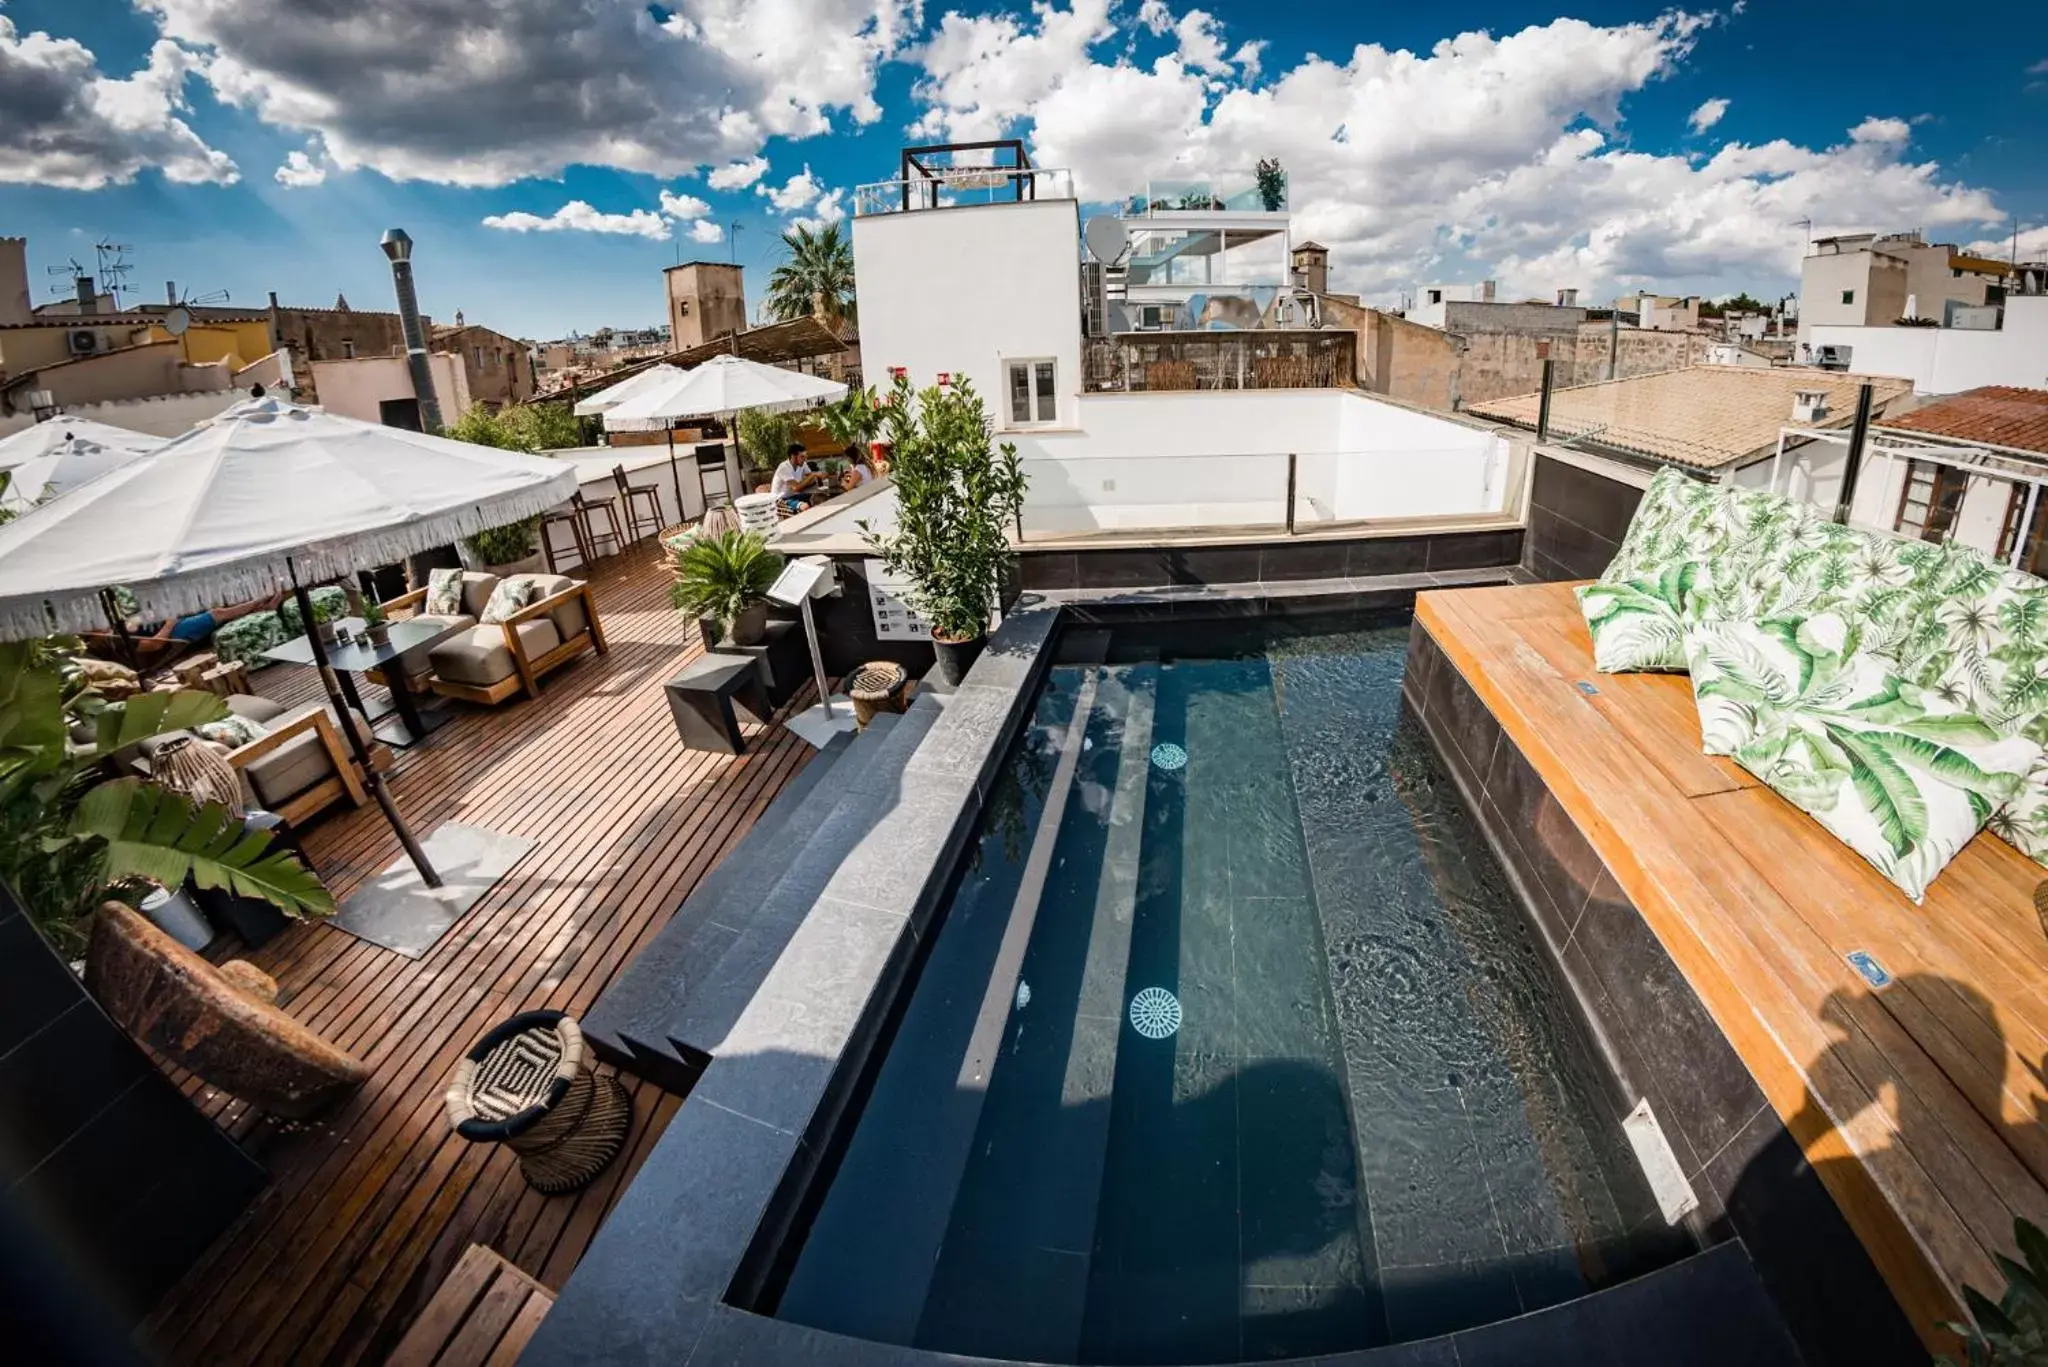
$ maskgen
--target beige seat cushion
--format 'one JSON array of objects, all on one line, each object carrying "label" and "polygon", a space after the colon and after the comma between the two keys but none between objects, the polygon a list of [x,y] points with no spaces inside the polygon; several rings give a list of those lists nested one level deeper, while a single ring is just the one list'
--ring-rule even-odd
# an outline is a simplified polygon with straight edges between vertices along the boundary
[{"label": "beige seat cushion", "polygon": [[[246,786],[256,805],[270,811],[333,775],[333,767],[328,753],[317,734],[311,732],[291,739],[270,752],[241,767]],[[377,743],[367,721],[360,712],[350,709],[361,737],[367,745]],[[348,740],[343,734],[340,738],[345,752]],[[269,704],[269,699],[254,699]]]},{"label": "beige seat cushion", "polygon": [[285,705],[269,698],[255,695],[231,694],[225,700],[228,709],[236,715],[260,724],[269,722],[288,710]]},{"label": "beige seat cushion", "polygon": [[[430,668],[430,644],[409,649],[399,658],[403,673],[407,677],[415,677],[426,674]],[[476,618],[472,615],[465,613],[457,616],[427,615],[418,615],[409,620],[417,622],[451,627],[458,631],[466,630],[476,624]]]},{"label": "beige seat cushion", "polygon": [[333,768],[330,757],[316,734],[309,733],[292,739],[243,767],[242,773],[256,803],[267,810],[274,810],[314,785],[332,776]]},{"label": "beige seat cushion", "polygon": [[[515,676],[518,672],[501,625],[479,625],[434,647],[429,654],[433,672],[447,682],[486,687]],[[558,646],[562,640],[552,621],[545,616],[517,624],[516,628],[523,650],[530,661]]]},{"label": "beige seat cushion", "polygon": [[[549,615],[561,639],[567,641],[583,633],[587,626],[587,616],[580,596],[550,610]],[[561,575],[532,575],[538,586],[537,601],[555,596],[574,587],[576,581]]]},{"label": "beige seat cushion", "polygon": [[462,614],[474,619],[480,618],[493,593],[500,582],[498,576],[478,571],[464,570],[462,577]]}]

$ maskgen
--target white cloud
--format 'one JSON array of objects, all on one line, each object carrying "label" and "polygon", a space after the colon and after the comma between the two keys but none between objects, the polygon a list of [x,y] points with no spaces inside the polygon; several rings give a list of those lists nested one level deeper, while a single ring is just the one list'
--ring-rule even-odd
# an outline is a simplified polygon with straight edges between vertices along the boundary
[{"label": "white cloud", "polygon": [[2019,230],[2016,243],[2013,234],[2009,229],[2004,236],[1979,240],[1969,244],[1967,250],[1973,254],[1994,259],[2012,259],[2015,251],[2020,262],[2035,262],[2048,261],[2048,225]]},{"label": "white cloud", "polygon": [[756,187],[758,193],[766,197],[777,212],[794,213],[810,205],[820,197],[823,187],[807,163],[801,172],[789,178],[780,189],[764,183]]},{"label": "white cloud", "polygon": [[523,233],[535,232],[579,231],[610,235],[638,236],[655,240],[668,240],[671,226],[661,215],[645,209],[637,209],[625,214],[600,212],[583,200],[571,200],[550,215],[542,216],[523,211],[488,216],[481,220],[484,227]]},{"label": "white cloud", "polygon": [[326,165],[315,161],[306,151],[294,150],[288,154],[285,163],[276,168],[273,179],[288,188],[308,188],[323,184],[327,174]]},{"label": "white cloud", "polygon": [[708,202],[695,196],[662,190],[659,197],[660,210],[664,215],[676,219],[697,219],[709,214],[711,207]]},{"label": "white cloud", "polygon": [[724,237],[724,229],[719,223],[700,218],[691,225],[688,236],[692,242],[709,244],[721,241]]},{"label": "white cloud", "polygon": [[844,190],[835,189],[818,198],[813,214],[795,217],[790,220],[792,227],[805,227],[815,232],[829,225],[842,221],[846,216],[843,202]]},{"label": "white cloud", "polygon": [[281,5],[272,0],[135,0],[171,39],[198,54],[216,95],[274,125],[320,135],[335,167],[370,167],[392,177],[488,187],[585,163],[667,177],[754,155],[767,137],[822,134],[840,109],[864,124],[880,115],[872,94],[875,71],[911,33],[918,0],[677,0],[672,13],[632,0],[383,0],[374,5]]},{"label": "white cloud", "polygon": [[769,161],[764,157],[756,155],[745,159],[732,161],[711,171],[706,178],[709,188],[722,191],[744,188],[753,184],[769,170]]},{"label": "white cloud", "polygon": [[1239,68],[1244,79],[1248,82],[1256,80],[1262,69],[1262,55],[1269,43],[1265,40],[1255,40],[1243,42],[1230,58],[1231,63]]},{"label": "white cloud", "polygon": [[[1084,199],[1112,200],[1153,179],[1245,175],[1260,158],[1277,157],[1288,171],[1295,233],[1330,245],[1336,286],[1386,300],[1429,279],[1499,278],[1512,294],[1576,285],[1591,299],[1610,289],[1648,284],[1691,292],[1771,288],[1796,273],[1805,235],[1792,221],[1811,216],[1818,231],[1994,223],[2002,216],[1988,194],[1907,158],[1909,126],[1900,118],[1868,118],[1836,146],[1729,143],[1707,161],[1635,152],[1616,137],[1625,100],[1680,67],[1711,18],[1672,12],[1644,22],[1601,26],[1566,18],[1507,34],[1461,33],[1418,53],[1365,43],[1328,59],[1312,56],[1253,85],[1195,69],[1176,52],[1143,67],[1118,51],[1118,29],[1104,0],[1073,0],[1063,9],[1040,3],[1029,17],[947,15],[921,52],[919,133],[960,137],[1027,135],[1038,165],[1072,168]],[[1123,19],[1136,31],[1169,17],[1162,4]]]},{"label": "white cloud", "polygon": [[0,183],[37,184],[84,191],[131,182],[143,168],[156,168],[173,184],[234,184],[240,175],[230,156],[207,145],[179,115],[187,109],[184,92],[187,77],[201,68],[198,59],[168,41],[153,44],[146,65],[123,79],[102,74],[92,51],[76,41],[37,31],[22,35],[9,17],[0,14],[0,153]]},{"label": "white cloud", "polygon": [[2043,59],[2026,68],[2026,75],[2048,75],[2048,58]]},{"label": "white cloud", "polygon": [[1688,116],[1688,125],[1694,133],[1702,133],[1712,128],[1722,119],[1731,105],[1731,101],[1726,98],[1714,97],[1703,102]]},{"label": "white cloud", "polygon": [[1858,143],[1885,144],[1902,144],[1910,140],[1911,126],[1907,120],[1894,117],[1872,117],[1866,118],[1849,131],[1852,140]]}]

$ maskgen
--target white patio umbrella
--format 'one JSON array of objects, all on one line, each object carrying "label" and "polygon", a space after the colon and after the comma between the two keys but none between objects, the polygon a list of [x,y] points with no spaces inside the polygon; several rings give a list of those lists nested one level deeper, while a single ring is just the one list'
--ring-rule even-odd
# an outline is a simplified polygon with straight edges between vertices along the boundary
[{"label": "white patio umbrella", "polygon": [[555,507],[577,491],[575,467],[565,462],[361,422],[267,397],[239,404],[152,452],[0,527],[0,640],[89,628],[100,617],[100,593],[123,585],[133,592],[145,617],[174,617],[288,588],[295,592],[323,682],[373,793],[429,886],[439,882],[385,790],[327,661],[304,586],[386,564]]},{"label": "white patio umbrella", "polygon": [[94,421],[59,417],[32,426],[0,440],[0,467],[9,477],[0,505],[20,512],[47,497],[56,496],[165,444],[166,439]]},{"label": "white patio umbrella", "polygon": [[595,416],[606,412],[631,398],[683,373],[679,368],[665,363],[658,363],[623,381],[586,397],[574,405],[573,411],[576,416]]},{"label": "white patio umbrella", "polygon": [[[611,431],[672,430],[674,422],[692,418],[715,418],[730,423],[740,411],[804,409],[845,397],[846,384],[722,354],[632,394],[603,412],[604,426]],[[679,510],[683,504],[671,436],[668,450]]]}]

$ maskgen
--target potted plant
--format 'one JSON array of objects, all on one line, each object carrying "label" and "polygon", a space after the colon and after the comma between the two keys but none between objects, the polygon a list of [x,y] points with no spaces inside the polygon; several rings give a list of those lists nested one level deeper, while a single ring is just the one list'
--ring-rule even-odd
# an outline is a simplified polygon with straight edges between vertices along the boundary
[{"label": "potted plant", "polygon": [[365,634],[372,643],[378,646],[388,645],[390,637],[390,625],[380,602],[374,599],[365,599],[362,609],[362,617],[365,624]]},{"label": "potted plant", "polygon": [[1285,207],[1287,183],[1287,175],[1278,159],[1268,158],[1257,162],[1255,170],[1257,191],[1265,212],[1278,212]]},{"label": "potted plant", "polygon": [[735,530],[696,538],[677,556],[678,578],[671,591],[672,603],[681,611],[700,618],[715,619],[723,638],[738,646],[757,645],[765,635],[768,590],[782,571],[785,558],[768,548],[764,536]]},{"label": "potted plant", "polygon": [[1021,512],[1027,482],[1013,444],[991,445],[989,418],[970,382],[963,378],[912,393],[907,377],[896,375],[886,410],[897,505],[895,529],[879,533],[863,521],[860,530],[891,572],[910,581],[909,599],[931,628],[941,679],[957,685],[983,649],[987,625],[1003,579],[1015,560],[1009,535]]},{"label": "potted plant", "polygon": [[875,440],[883,425],[884,412],[872,389],[850,389],[844,399],[821,410],[821,424],[832,440],[848,448],[867,446],[872,457],[878,460],[884,458],[886,444]]},{"label": "potted plant", "polygon": [[83,646],[76,638],[54,637],[0,645],[0,878],[14,889],[45,938],[68,959],[83,953],[92,916],[103,899],[138,901],[154,887],[226,888],[268,902],[289,916],[332,914],[335,904],[316,876],[291,854],[271,844],[234,836],[235,817],[220,802],[197,803],[139,777],[104,779],[104,760],[151,737],[225,718],[225,701],[208,692],[142,693],[116,704],[105,700],[75,661]]},{"label": "potted plant", "polygon": [[786,457],[789,445],[795,440],[796,420],[790,413],[749,408],[740,414],[737,422],[739,442],[748,472],[756,479],[765,482]]},{"label": "potted plant", "polygon": [[484,572],[503,578],[516,574],[544,573],[545,562],[539,548],[538,533],[541,518],[534,516],[483,531],[457,541],[457,551],[464,568]]}]

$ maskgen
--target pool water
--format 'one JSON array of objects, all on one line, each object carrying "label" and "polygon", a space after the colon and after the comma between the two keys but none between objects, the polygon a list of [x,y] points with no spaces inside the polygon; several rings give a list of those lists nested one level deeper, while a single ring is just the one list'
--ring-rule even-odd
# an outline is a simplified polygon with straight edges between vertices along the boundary
[{"label": "pool water", "polygon": [[1052,1363],[1197,1363],[1293,1357],[1427,1337],[1562,1302],[1690,1251],[1661,1218],[1621,1133],[1587,1041],[1498,869],[1399,697],[1407,623],[1340,621],[1070,631],[990,801],[978,838],[775,1309],[780,1317],[859,1337],[948,1351]]}]

